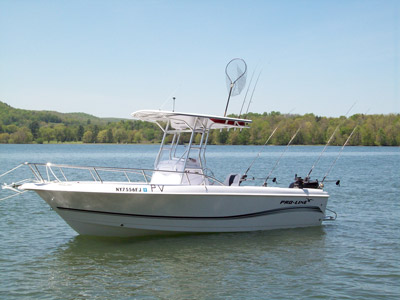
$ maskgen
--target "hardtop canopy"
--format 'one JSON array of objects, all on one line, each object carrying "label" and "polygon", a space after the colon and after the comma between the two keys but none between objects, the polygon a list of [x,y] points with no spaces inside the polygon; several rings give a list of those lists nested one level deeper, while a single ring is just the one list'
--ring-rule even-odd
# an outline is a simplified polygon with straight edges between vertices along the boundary
[{"label": "hardtop canopy", "polygon": [[170,127],[177,130],[182,130],[193,129],[196,123],[196,129],[201,129],[205,130],[214,129],[225,129],[236,128],[240,129],[244,128],[248,128],[248,124],[252,122],[251,120],[218,116],[198,114],[175,112],[170,111],[152,110],[141,110],[131,114],[133,118],[144,121],[156,123],[163,122],[170,122]]}]

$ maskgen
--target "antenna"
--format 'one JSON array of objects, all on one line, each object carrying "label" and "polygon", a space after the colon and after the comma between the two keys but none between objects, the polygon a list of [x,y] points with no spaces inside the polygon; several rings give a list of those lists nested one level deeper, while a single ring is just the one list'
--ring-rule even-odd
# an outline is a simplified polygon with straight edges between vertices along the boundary
[{"label": "antenna", "polygon": [[267,182],[270,176],[275,169],[278,165],[282,157],[287,150],[290,145],[300,130],[302,126],[301,125],[292,137],[289,142],[286,146],[285,150],[283,151],[281,155],[276,162],[274,166],[269,173],[265,180],[263,184],[263,186],[267,186]]},{"label": "antenna", "polygon": [[248,106],[246,112],[246,116],[247,116],[250,105],[251,104],[255,89],[256,89],[258,82],[259,79],[262,72],[262,71],[261,69],[258,75],[257,79],[255,83],[255,85],[253,89],[252,94],[250,98]]},{"label": "antenna", "polygon": [[261,149],[258,153],[257,155],[252,162],[246,171],[243,176],[246,176],[248,172],[256,160],[260,155],[260,154],[269,141],[275,133],[278,128],[278,125],[273,131],[264,144]]},{"label": "antenna", "polygon": [[353,104],[347,112],[345,116],[346,118],[346,119],[342,120],[343,121],[339,123],[332,134],[329,139],[319,156],[314,163],[310,170],[305,179],[308,179],[310,176],[314,168],[318,163],[320,160],[323,154],[327,148],[330,143],[336,132],[339,128],[347,118],[348,117],[347,116],[356,103],[355,101]]},{"label": "antenna", "polygon": [[171,97],[174,101],[175,97],[173,97],[179,89],[181,85],[181,83],[180,83],[171,94],[170,94],[159,108],[160,111],[165,105],[169,100],[170,102]]},{"label": "antenna", "polygon": [[224,117],[225,117],[228,109],[230,98],[240,94],[244,87],[246,82],[247,69],[247,65],[243,59],[239,58],[235,58],[230,61],[227,65],[225,69],[227,86],[229,93],[225,110]]}]

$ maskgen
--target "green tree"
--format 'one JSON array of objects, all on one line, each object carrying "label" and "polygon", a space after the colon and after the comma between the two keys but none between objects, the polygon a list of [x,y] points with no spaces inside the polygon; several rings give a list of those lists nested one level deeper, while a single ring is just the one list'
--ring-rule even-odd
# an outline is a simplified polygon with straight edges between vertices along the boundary
[{"label": "green tree", "polygon": [[379,128],[375,139],[375,144],[379,146],[387,146],[387,138],[385,133],[383,129],[381,128]]},{"label": "green tree", "polygon": [[39,137],[39,133],[40,125],[38,121],[34,121],[30,123],[29,128],[30,129],[34,139],[37,139]]},{"label": "green tree", "polygon": [[107,131],[109,130],[105,129],[103,130],[102,130],[97,134],[97,138],[96,139],[98,143],[107,143]]},{"label": "green tree", "polygon": [[81,125],[79,125],[77,132],[77,140],[80,141],[82,140],[83,136],[85,131],[83,126]]},{"label": "green tree", "polygon": [[55,132],[53,128],[49,127],[41,127],[39,130],[39,135],[41,138],[49,143],[50,143],[50,141],[54,140],[55,136]]},{"label": "green tree", "polygon": [[58,143],[59,142],[65,142],[66,140],[66,126],[62,124],[59,124],[54,127],[55,135],[55,137]]},{"label": "green tree", "polygon": [[33,139],[33,136],[29,128],[25,127],[19,129],[18,130],[10,135],[10,137],[9,142],[15,144],[24,144],[31,143]]},{"label": "green tree", "polygon": [[146,129],[145,128],[143,132],[143,136],[147,141],[151,141],[154,140],[155,136],[154,131],[155,130],[151,128],[147,128]]},{"label": "green tree", "polygon": [[5,132],[9,133],[10,134],[18,131],[18,126],[14,125],[16,124],[10,124],[12,125],[5,126]]},{"label": "green tree", "polygon": [[142,134],[140,131],[135,131],[134,135],[134,139],[133,142],[136,143],[140,143],[142,140],[143,139]]},{"label": "green tree", "polygon": [[250,136],[250,134],[248,130],[246,129],[239,131],[238,143],[241,145],[245,145],[249,144]]},{"label": "green tree", "polygon": [[224,131],[216,131],[217,133],[217,143],[220,144],[225,144],[227,142],[229,133],[228,132],[227,130],[222,130]]},{"label": "green tree", "polygon": [[77,139],[76,135],[72,127],[68,126],[69,127],[66,127],[64,131],[65,133],[65,141],[76,141]]},{"label": "green tree", "polygon": [[82,138],[82,142],[87,143],[92,143],[94,140],[94,136],[92,131],[88,130],[89,131],[85,131],[85,133],[84,133]]},{"label": "green tree", "polygon": [[121,128],[120,128],[116,130],[114,136],[114,140],[118,143],[126,143],[127,141],[128,136],[127,131]]},{"label": "green tree", "polygon": [[[208,144],[263,144],[276,126],[280,127],[268,144],[286,145],[301,123],[302,127],[293,144],[325,144],[339,123],[341,124],[331,144],[341,146],[358,123],[358,128],[350,140],[349,145],[381,145],[400,146],[400,114],[376,115],[368,115],[356,114],[348,118],[343,117],[337,118],[318,116],[311,114],[300,115],[282,114],[274,111],[269,113],[248,113],[248,119],[254,120],[249,129],[245,129],[241,131],[213,130],[209,133]],[[156,142],[161,140],[162,132],[155,124],[141,121],[123,120],[108,121],[81,113],[66,114],[44,111],[31,111],[14,108],[0,101],[0,143],[31,142],[26,127],[31,132],[33,141],[40,143],[56,140],[59,142],[82,141],[85,132],[92,131],[92,137],[85,136],[85,141],[93,142],[98,141],[110,143],[114,142],[127,143]],[[181,135],[180,143],[188,143],[190,135],[185,133]],[[197,142],[200,137],[196,137]]]},{"label": "green tree", "polygon": [[240,144],[239,143],[239,132],[235,130],[232,130],[229,134],[227,141],[227,144],[234,145]]},{"label": "green tree", "polygon": [[111,128],[107,129],[107,143],[112,143],[114,138],[113,135],[113,133],[111,129],[109,129]]},{"label": "green tree", "polygon": [[5,144],[7,144],[9,142],[10,136],[8,133],[0,133],[0,143]]}]

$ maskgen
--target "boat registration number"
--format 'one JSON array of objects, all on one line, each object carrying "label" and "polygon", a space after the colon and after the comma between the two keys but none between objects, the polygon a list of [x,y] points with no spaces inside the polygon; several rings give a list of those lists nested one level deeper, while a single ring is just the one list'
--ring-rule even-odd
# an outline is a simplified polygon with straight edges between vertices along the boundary
[{"label": "boat registration number", "polygon": [[159,185],[151,184],[149,188],[147,187],[116,187],[116,192],[133,193],[139,193],[143,192],[145,193],[149,191],[152,192],[163,192],[164,188],[164,185]]}]

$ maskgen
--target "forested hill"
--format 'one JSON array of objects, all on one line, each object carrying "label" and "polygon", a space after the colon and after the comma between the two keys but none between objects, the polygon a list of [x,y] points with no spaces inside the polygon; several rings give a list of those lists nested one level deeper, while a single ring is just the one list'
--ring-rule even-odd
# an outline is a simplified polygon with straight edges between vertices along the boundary
[{"label": "forested hill", "polygon": [[[357,114],[350,117],[331,118],[319,116],[310,113],[305,115],[280,114],[279,112],[261,113],[249,113],[247,118],[254,120],[249,129],[224,131],[214,130],[209,137],[209,144],[264,144],[274,128],[278,128],[268,144],[277,145],[286,145],[298,128],[301,129],[291,144],[304,145],[316,145],[325,144],[336,128],[340,124],[331,145],[342,145],[357,125],[358,126],[348,145],[383,146],[400,146],[400,114],[376,115],[363,115]],[[49,111],[34,111],[14,108],[0,101],[0,143],[52,143],[69,142],[98,143],[155,143],[161,140],[162,132],[156,125],[146,122],[124,119],[100,118],[84,113],[61,113]],[[187,140],[189,136],[185,136],[183,140]]]}]

